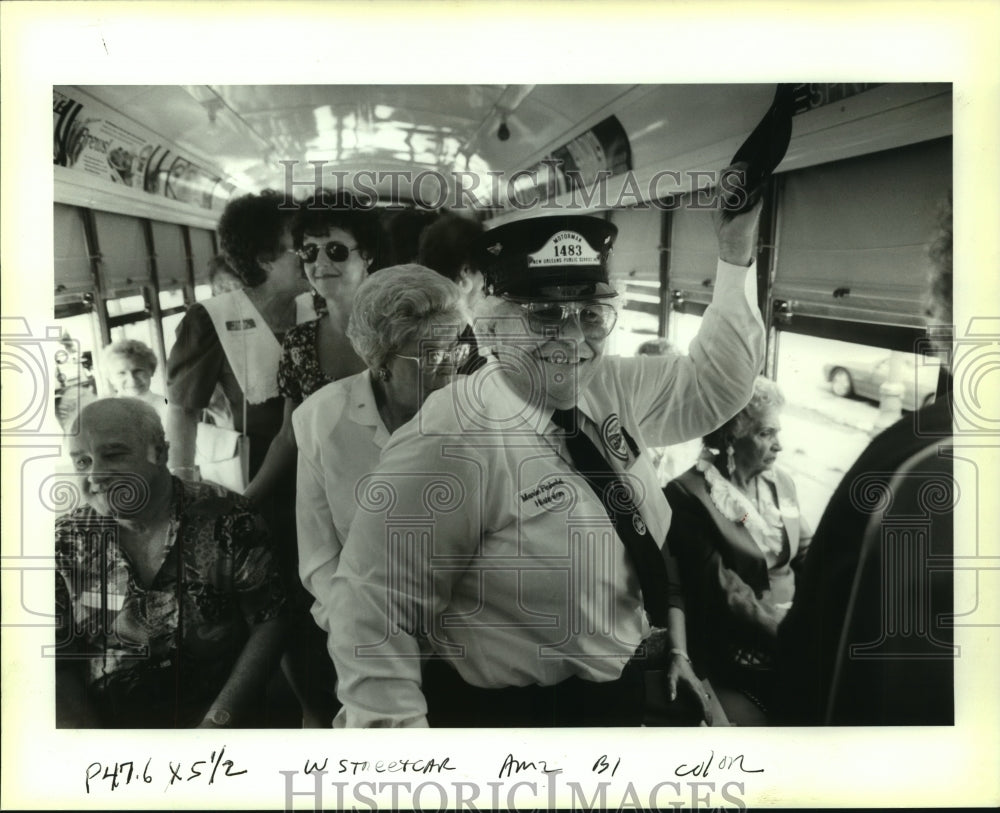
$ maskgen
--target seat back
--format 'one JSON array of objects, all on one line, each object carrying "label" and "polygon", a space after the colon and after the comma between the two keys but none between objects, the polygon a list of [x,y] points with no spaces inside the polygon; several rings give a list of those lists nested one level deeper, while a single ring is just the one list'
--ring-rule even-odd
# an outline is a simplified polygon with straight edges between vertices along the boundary
[{"label": "seat back", "polygon": [[850,495],[871,510],[845,616],[826,711],[827,724],[933,725],[954,723],[953,638],[953,506],[955,495],[950,447],[934,442],[907,460],[893,476],[887,490],[884,485],[884,473],[861,476],[852,486]]}]

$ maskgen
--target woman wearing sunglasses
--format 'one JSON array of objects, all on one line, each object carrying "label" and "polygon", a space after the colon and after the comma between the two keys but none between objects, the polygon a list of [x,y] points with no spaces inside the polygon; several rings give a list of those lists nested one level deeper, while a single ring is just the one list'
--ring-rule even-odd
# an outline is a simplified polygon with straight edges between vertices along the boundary
[{"label": "woman wearing sunglasses", "polygon": [[[364,282],[356,293],[347,334],[354,350],[363,360],[365,371],[327,385],[306,399],[291,417],[298,450],[296,506],[300,578],[315,600],[311,608],[316,622],[329,634],[329,587],[358,505],[357,490],[364,487],[365,477],[376,468],[382,450],[393,432],[414,417],[427,395],[447,384],[468,354],[469,344],[458,339],[467,322],[459,287],[438,273],[417,265],[388,267]],[[325,684],[332,696],[336,681],[331,673]]]},{"label": "woman wearing sunglasses", "polygon": [[292,411],[307,397],[326,384],[362,371],[366,366],[353,348],[346,335],[348,320],[357,289],[375,268],[380,230],[377,213],[362,207],[349,194],[324,192],[305,201],[298,211],[291,227],[295,250],[315,298],[321,302],[319,318],[297,326],[286,335],[277,372],[278,388],[284,398],[284,418],[282,427],[259,472],[244,494],[255,503],[288,480],[294,471],[295,447],[291,419]]}]

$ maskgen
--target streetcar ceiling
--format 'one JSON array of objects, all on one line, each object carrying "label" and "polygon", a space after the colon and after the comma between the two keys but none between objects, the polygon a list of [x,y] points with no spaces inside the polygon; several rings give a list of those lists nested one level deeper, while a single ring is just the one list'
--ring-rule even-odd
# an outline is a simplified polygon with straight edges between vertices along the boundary
[{"label": "streetcar ceiling", "polygon": [[[395,85],[353,86],[106,86],[85,88],[95,97],[153,131],[211,161],[218,169],[255,187],[274,186],[282,181],[284,169],[277,161],[328,161],[347,171],[372,170],[513,172],[530,166],[607,116],[616,114],[629,136],[636,156],[652,146],[661,159],[665,143],[676,158],[716,145],[730,149],[766,108],[774,88],[770,85],[608,85],[463,85],[417,86]],[[497,137],[501,124],[506,124],[510,138]]]},{"label": "streetcar ceiling", "polygon": [[[658,188],[660,195],[690,190],[687,173],[717,169],[725,164],[771,102],[774,84],[540,85],[289,85],[83,86],[87,94],[180,147],[243,191],[283,187],[288,169],[281,162],[296,161],[295,179],[310,178],[309,161],[323,161],[327,169],[345,172],[474,173],[488,186],[487,171],[507,176],[528,169],[581,136],[585,141],[596,126],[612,117],[626,136],[632,170],[643,183],[663,168],[685,175],[678,188]],[[781,172],[951,134],[950,85],[915,83],[873,85],[804,85],[803,108],[796,111],[792,141]],[[847,88],[846,94],[819,98],[831,88]],[[377,185],[380,197],[389,193],[389,179]],[[399,198],[410,199],[412,190],[402,188]],[[588,158],[601,158],[599,145]]]}]

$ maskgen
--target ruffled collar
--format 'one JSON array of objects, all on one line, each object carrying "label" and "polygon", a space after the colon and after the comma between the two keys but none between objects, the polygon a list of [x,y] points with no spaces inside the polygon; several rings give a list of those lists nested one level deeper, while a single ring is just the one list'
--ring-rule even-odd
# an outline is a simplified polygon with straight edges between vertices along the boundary
[{"label": "ruffled collar", "polygon": [[714,457],[710,451],[704,450],[696,464],[696,468],[705,478],[712,502],[724,517],[746,528],[754,542],[763,554],[777,557],[781,554],[782,544],[780,534],[775,535],[772,529],[774,525],[766,520],[751,500],[734,485],[720,474],[713,461]]}]

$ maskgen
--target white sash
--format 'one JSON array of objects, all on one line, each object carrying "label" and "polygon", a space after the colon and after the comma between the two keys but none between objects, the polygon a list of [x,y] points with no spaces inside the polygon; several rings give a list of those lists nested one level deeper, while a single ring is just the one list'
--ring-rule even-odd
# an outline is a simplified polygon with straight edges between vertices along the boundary
[{"label": "white sash", "polygon": [[208,313],[230,365],[248,403],[258,404],[279,396],[277,381],[277,371],[281,353],[281,346],[263,318],[243,290],[236,290],[205,300],[201,303]]}]

